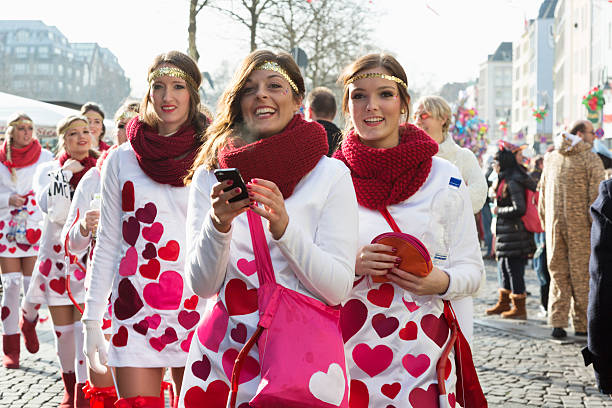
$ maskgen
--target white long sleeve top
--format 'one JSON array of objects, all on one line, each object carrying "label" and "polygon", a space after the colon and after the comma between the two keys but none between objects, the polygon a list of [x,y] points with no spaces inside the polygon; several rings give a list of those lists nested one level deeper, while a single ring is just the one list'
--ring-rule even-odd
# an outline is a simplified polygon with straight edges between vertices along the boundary
[{"label": "white long sleeve top", "polygon": [[474,214],[478,213],[482,208],[486,199],[488,189],[488,185],[478,161],[473,152],[466,148],[461,147],[456,144],[450,135],[447,134],[444,141],[439,146],[439,150],[436,156],[440,157],[449,161],[459,169],[462,178],[467,186]]}]

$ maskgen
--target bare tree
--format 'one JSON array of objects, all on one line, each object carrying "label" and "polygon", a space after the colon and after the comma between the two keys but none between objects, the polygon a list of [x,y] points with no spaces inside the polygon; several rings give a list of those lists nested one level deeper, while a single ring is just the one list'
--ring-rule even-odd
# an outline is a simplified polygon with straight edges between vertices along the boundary
[{"label": "bare tree", "polygon": [[196,32],[197,26],[196,17],[203,7],[207,6],[210,2],[210,0],[190,0],[189,18],[188,33],[188,54],[197,62],[200,56],[196,45]]}]

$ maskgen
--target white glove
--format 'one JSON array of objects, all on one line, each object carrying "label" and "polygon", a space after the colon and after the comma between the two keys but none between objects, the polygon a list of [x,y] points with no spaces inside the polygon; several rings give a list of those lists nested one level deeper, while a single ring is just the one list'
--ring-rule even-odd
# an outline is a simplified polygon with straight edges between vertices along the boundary
[{"label": "white glove", "polygon": [[107,355],[107,350],[109,345],[104,336],[101,326],[101,322],[94,320],[82,320],[85,327],[84,340],[85,348],[84,352],[87,358],[88,365],[95,373],[104,374],[108,371],[106,365],[108,360]]}]

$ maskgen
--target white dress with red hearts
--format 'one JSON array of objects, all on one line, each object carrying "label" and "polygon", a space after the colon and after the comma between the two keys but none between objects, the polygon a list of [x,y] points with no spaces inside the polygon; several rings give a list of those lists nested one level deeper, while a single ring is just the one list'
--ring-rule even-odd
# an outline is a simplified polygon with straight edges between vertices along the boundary
[{"label": "white dress with red hearts", "polygon": [[[443,316],[443,299],[453,301],[472,295],[478,290],[481,279],[482,261],[470,199],[466,188],[462,185],[460,189],[464,203],[464,214],[452,236],[450,257],[452,264],[446,271],[450,277],[450,284],[446,293],[440,296],[416,296],[393,283],[375,283],[368,277],[360,278],[353,289],[351,299],[344,303],[341,315],[341,323],[347,359],[351,377],[351,407],[439,407],[436,366],[443,349],[449,338],[449,328]],[[460,178],[458,169],[445,160],[434,157],[431,171],[423,186],[412,196],[403,202],[388,207],[390,213],[402,231],[421,239],[428,226],[430,202],[436,193],[447,186],[450,177]],[[391,230],[381,213],[359,206],[359,247],[370,243],[373,238]],[[454,354],[450,353],[445,382],[449,405],[454,408],[456,375]],[[461,314],[461,306],[455,312]]]},{"label": "white dress with red hearts", "polygon": [[206,303],[204,299],[198,298],[184,282],[183,275],[185,255],[185,224],[189,187],[175,187],[155,182],[141,170],[130,142],[119,147],[106,159],[102,172],[102,205],[96,244],[92,260],[91,277],[83,319],[102,321],[110,293],[113,312],[111,330],[113,334],[109,349],[109,365],[119,367],[181,367],[185,365],[188,350],[195,328]]},{"label": "white dress with red hearts", "polygon": [[[238,352],[255,331],[258,321],[257,289],[259,285],[246,212],[233,220],[230,233],[221,233],[212,226],[210,192],[212,187],[217,181],[211,172],[199,169],[195,174],[190,195],[187,230],[192,239],[189,247],[187,269],[189,282],[200,296],[209,297],[218,293],[218,302],[202,320],[193,339],[183,381],[179,407],[198,407],[225,408],[229,389],[231,372]],[[339,161],[325,157],[297,185],[292,195],[284,201],[290,220],[281,240],[274,240],[267,231],[265,219],[264,226],[277,283],[330,304],[338,304],[348,296],[354,280],[354,262],[357,245],[357,208],[354,190],[348,169]],[[243,364],[236,406],[243,408],[255,394],[261,379],[257,347],[253,347]]]},{"label": "white dress with red hearts", "polygon": [[[69,181],[72,176],[72,172],[65,170],[61,170],[59,162],[55,160],[43,164],[38,168],[34,178],[34,186],[35,198],[43,214],[43,230],[40,242],[40,247],[30,286],[26,295],[26,300],[31,303],[42,303],[51,306],[70,305],[74,304],[68,296],[66,281],[70,278],[70,290],[76,302],[83,303],[84,299],[84,283],[85,273],[73,265],[66,265],[62,231],[70,205],[71,195]],[[83,257],[84,253],[78,253],[79,258]]]},{"label": "white dress with red hearts", "polygon": [[[42,149],[37,162],[27,167],[16,169],[16,181],[12,180],[10,169],[0,162],[0,257],[13,257],[17,258],[24,257],[37,256],[42,233],[43,217],[33,193],[33,180],[36,169],[43,163],[53,160],[53,154],[46,149]],[[25,206],[28,213],[26,227],[26,242],[9,241],[7,238],[7,232],[9,232],[14,221],[14,217],[18,211],[18,209],[9,205],[9,197],[14,194],[18,194],[23,196],[27,195]]]}]

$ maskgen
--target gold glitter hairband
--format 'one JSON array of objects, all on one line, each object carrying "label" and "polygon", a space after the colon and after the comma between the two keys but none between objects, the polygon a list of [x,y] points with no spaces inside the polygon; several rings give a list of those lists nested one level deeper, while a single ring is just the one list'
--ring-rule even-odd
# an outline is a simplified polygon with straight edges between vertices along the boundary
[{"label": "gold glitter hairband", "polygon": [[[82,119],[76,119],[63,131],[62,135],[65,135],[71,130],[78,127],[87,127],[89,126],[88,122],[87,122]],[[80,121],[83,124],[79,124]]]},{"label": "gold glitter hairband", "polygon": [[347,86],[355,81],[362,79],[375,78],[380,78],[393,81],[403,86],[408,91],[408,85],[401,79],[395,76],[385,74],[381,73],[363,73],[365,74],[360,74],[353,77],[346,81],[345,85]]},{"label": "gold glitter hairband", "polygon": [[149,85],[155,80],[160,77],[167,76],[184,79],[193,89],[198,90],[198,87],[194,79],[181,69],[174,67],[163,67],[157,69],[150,74],[148,78]]},{"label": "gold glitter hairband", "polygon": [[256,66],[255,70],[264,70],[275,71],[287,80],[292,88],[296,94],[300,93],[297,86],[293,80],[291,79],[286,70],[281,67],[278,63],[271,61],[266,61],[257,67]]},{"label": "gold glitter hairband", "polygon": [[117,118],[116,123],[120,122],[121,120],[130,119],[131,119],[137,116],[138,114],[137,112],[130,110],[126,110]]},{"label": "gold glitter hairband", "polygon": [[33,123],[31,120],[25,119],[18,119],[9,123],[8,126],[16,126],[20,124],[27,125],[33,125]]}]

